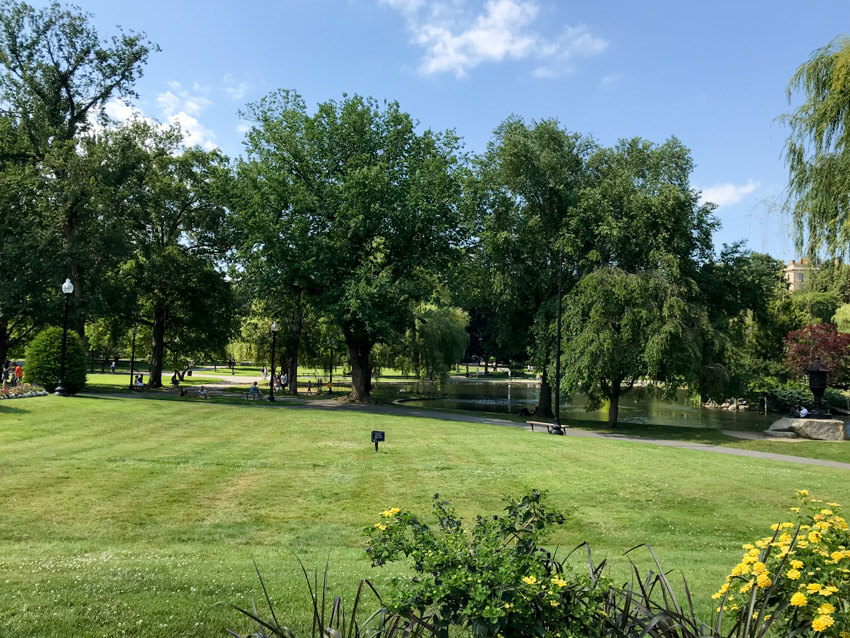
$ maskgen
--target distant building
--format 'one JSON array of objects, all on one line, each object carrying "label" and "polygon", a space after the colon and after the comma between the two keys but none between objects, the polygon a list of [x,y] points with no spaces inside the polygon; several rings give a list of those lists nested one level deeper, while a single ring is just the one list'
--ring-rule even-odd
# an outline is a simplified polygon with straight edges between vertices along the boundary
[{"label": "distant building", "polygon": [[809,258],[803,258],[799,260],[789,260],[788,264],[784,267],[784,278],[791,292],[795,292],[801,290],[811,277],[815,268]]}]

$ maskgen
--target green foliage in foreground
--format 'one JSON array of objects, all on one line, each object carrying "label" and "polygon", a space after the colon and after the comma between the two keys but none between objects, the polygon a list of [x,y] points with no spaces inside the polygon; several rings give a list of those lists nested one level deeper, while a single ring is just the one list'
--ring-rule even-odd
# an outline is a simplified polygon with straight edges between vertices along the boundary
[{"label": "green foliage in foreground", "polygon": [[24,368],[25,382],[43,386],[49,392],[53,392],[61,379],[68,393],[74,394],[82,390],[86,383],[86,357],[82,342],[78,335],[72,331],[67,332],[65,372],[64,380],[61,376],[61,365],[63,330],[57,326],[43,331],[32,341],[26,351],[26,364]]},{"label": "green foliage in foreground", "polygon": [[450,504],[435,493],[433,510],[439,524],[436,532],[414,514],[394,508],[382,511],[382,521],[367,529],[369,544],[367,550],[375,565],[407,559],[415,572],[415,576],[394,582],[392,590],[394,595],[389,604],[391,611],[406,616],[424,612],[439,636],[448,636],[450,627],[464,627],[477,638],[495,638],[499,636],[555,636],[560,630],[574,636],[599,636],[607,585],[599,582],[592,569],[589,577],[565,572],[563,565],[540,546],[554,526],[565,521],[563,514],[548,510],[541,501],[540,493],[535,490],[518,500],[511,499],[501,515],[477,516],[475,525],[468,532]]},{"label": "green foliage in foreground", "polygon": [[[801,487],[838,502],[850,502],[845,470],[737,457],[613,440],[551,437],[508,427],[353,412],[274,407],[100,397],[65,399],[45,397],[0,403],[0,626],[8,635],[48,637],[155,636],[208,636],[221,634],[225,627],[244,633],[253,630],[221,601],[247,608],[263,597],[250,560],[256,560],[278,611],[300,635],[312,625],[311,602],[293,552],[311,569],[332,561],[329,592],[352,602],[358,582],[367,577],[381,593],[406,570],[393,564],[372,570],[365,553],[362,529],[389,507],[403,505],[411,511],[427,511],[435,491],[450,496],[465,519],[502,508],[504,494],[519,494],[534,486],[545,486],[552,506],[566,513],[566,523],[552,532],[551,545],[571,548],[586,540],[599,560],[607,557],[614,582],[626,582],[631,570],[623,551],[649,541],[664,564],[686,573],[695,599],[705,601],[723,580],[731,557],[787,507],[787,494]],[[843,444],[751,442],[771,450],[846,450]],[[376,454],[368,436],[373,429],[385,430],[388,439]]]}]

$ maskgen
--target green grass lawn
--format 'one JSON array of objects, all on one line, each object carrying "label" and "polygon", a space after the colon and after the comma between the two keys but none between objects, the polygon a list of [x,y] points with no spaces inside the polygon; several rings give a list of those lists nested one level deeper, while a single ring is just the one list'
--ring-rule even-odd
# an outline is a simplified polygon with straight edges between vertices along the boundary
[{"label": "green grass lawn", "polygon": [[[251,561],[257,561],[283,621],[309,630],[310,619],[305,588],[294,554],[310,568],[321,568],[330,555],[332,592],[349,596],[362,576],[372,579],[380,589],[399,568],[371,569],[363,551],[362,529],[374,522],[383,508],[394,506],[428,513],[434,492],[452,499],[464,517],[499,510],[505,495],[517,495],[530,488],[546,489],[551,504],[567,513],[567,524],[553,535],[552,542],[568,549],[588,539],[598,560],[609,557],[619,578],[628,573],[623,551],[643,542],[650,543],[667,568],[682,569],[704,610],[728,569],[738,561],[740,545],[764,534],[769,524],[784,519],[797,487],[827,499],[850,504],[848,471],[690,451],[622,441],[547,436],[507,427],[348,412],[277,408],[260,403],[245,405],[97,397],[48,397],[0,402],[0,636],[222,636],[224,627],[247,633],[253,629],[219,601],[248,606],[261,595]],[[371,429],[386,430],[387,440],[376,454],[368,439]],[[800,443],[812,450],[827,443]]]}]

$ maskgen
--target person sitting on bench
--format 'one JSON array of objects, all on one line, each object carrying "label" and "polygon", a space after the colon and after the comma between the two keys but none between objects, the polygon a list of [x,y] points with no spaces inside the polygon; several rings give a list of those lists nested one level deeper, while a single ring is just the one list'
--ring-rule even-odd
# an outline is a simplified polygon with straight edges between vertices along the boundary
[{"label": "person sitting on bench", "polygon": [[205,399],[209,397],[209,393],[208,392],[203,385],[199,388],[198,394],[199,398]]},{"label": "person sitting on bench", "polygon": [[179,385],[178,373],[175,371],[171,378],[171,383],[172,387],[178,387]]},{"label": "person sitting on bench", "polygon": [[256,381],[250,386],[248,396],[250,398],[262,398],[262,395]]},{"label": "person sitting on bench", "polygon": [[143,376],[140,374],[135,376],[134,382],[134,386],[138,388],[142,388],[144,385],[143,380]]}]

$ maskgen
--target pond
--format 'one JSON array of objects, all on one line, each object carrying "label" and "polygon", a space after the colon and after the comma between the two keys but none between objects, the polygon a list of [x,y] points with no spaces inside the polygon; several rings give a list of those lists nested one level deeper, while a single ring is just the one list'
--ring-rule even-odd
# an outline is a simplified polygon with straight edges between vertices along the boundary
[{"label": "pond", "polygon": [[[659,391],[651,389],[636,389],[620,397],[619,422],[631,424],[648,424],[721,429],[764,430],[776,419],[777,415],[744,410],[734,411],[704,408],[689,398],[685,392],[679,392],[676,401],[661,399]],[[519,414],[523,408],[532,409],[538,404],[539,384],[532,381],[489,381],[452,379],[438,396],[432,383],[402,383],[397,386],[403,395],[408,393],[413,399],[404,401],[405,405],[425,407],[513,414]],[[568,400],[561,398],[561,420],[567,424],[571,419],[607,422],[607,407],[587,413],[585,397],[577,396]]]}]

